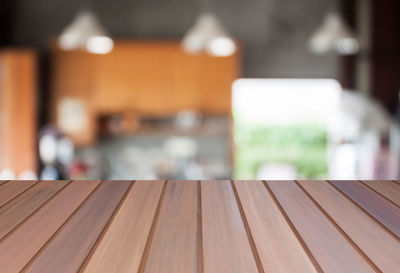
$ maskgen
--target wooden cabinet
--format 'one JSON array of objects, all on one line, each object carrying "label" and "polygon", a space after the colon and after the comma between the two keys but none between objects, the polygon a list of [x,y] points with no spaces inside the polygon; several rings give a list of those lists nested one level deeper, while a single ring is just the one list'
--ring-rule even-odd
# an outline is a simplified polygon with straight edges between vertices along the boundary
[{"label": "wooden cabinet", "polygon": [[188,109],[211,114],[229,114],[231,105],[231,85],[238,75],[238,54],[227,57],[214,57],[204,54],[194,56],[186,53],[182,50],[179,42],[117,41],[112,52],[105,55],[95,55],[82,51],[63,51],[57,48],[53,49],[52,67],[53,73],[52,82],[53,104],[57,108],[63,98],[72,97],[84,100],[90,120],[88,127],[79,133],[67,134],[73,138],[77,144],[85,145],[93,141],[95,134],[94,129],[97,115],[104,115],[112,113],[135,112],[139,115],[148,115],[152,116],[169,115]]},{"label": "wooden cabinet", "polygon": [[201,108],[203,112],[221,114],[230,113],[231,109],[231,91],[233,82],[232,75],[239,75],[238,56],[222,58],[206,56],[201,59],[201,79],[199,83],[199,89],[201,92]]},{"label": "wooden cabinet", "polygon": [[96,124],[94,108],[95,104],[93,102],[95,95],[92,90],[97,78],[94,72],[95,56],[84,51],[64,51],[56,48],[52,53],[51,68],[51,89],[52,100],[51,111],[52,115],[51,119],[63,133],[72,139],[77,145],[84,145],[93,142],[96,136]]},{"label": "wooden cabinet", "polygon": [[37,64],[36,55],[33,51],[27,50],[2,50],[0,53],[0,171],[4,169],[10,170],[17,176],[27,171],[36,172],[36,142],[37,138],[36,131],[36,68]]},{"label": "wooden cabinet", "polygon": [[139,42],[135,43],[121,42],[116,44],[114,49],[111,53],[106,55],[96,56],[93,67],[96,78],[93,82],[94,101],[97,111],[104,113],[120,112],[126,110],[149,114],[158,114],[163,111],[165,102],[162,98],[168,99],[167,95],[170,88],[168,70],[163,71],[163,65],[169,61],[170,57],[169,55],[170,51],[168,45],[151,45],[150,50],[148,43]]}]

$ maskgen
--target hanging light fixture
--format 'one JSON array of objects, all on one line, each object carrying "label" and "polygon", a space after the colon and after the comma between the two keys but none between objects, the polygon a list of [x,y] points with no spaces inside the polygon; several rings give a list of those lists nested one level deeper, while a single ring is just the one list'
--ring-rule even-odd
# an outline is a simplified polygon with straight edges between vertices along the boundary
[{"label": "hanging light fixture", "polygon": [[310,49],[313,53],[320,54],[325,54],[331,52],[335,52],[341,55],[351,55],[356,54],[359,50],[359,44],[357,39],[354,33],[348,26],[340,15],[336,13],[329,13],[326,17],[323,23],[314,33],[311,38],[309,42]]},{"label": "hanging light fixture", "polygon": [[78,13],[73,21],[64,29],[59,38],[59,44],[61,48],[66,50],[81,49],[85,49],[92,53],[99,54],[104,54],[108,53],[112,50],[113,46],[113,42],[99,22],[96,15],[92,11],[88,10],[83,10]]},{"label": "hanging light fixture", "polygon": [[214,14],[208,12],[204,12],[200,14],[195,23],[187,32],[184,37],[182,41],[182,45],[185,51],[192,54],[196,54],[205,51],[214,56],[229,56],[233,54],[236,50],[236,46],[234,40],[233,40]]}]

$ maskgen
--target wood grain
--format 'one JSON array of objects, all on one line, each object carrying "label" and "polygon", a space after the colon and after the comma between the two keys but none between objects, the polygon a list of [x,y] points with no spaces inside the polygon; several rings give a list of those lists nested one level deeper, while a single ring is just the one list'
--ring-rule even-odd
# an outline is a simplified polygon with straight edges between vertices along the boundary
[{"label": "wood grain", "polygon": [[263,266],[266,272],[317,272],[300,243],[272,198],[266,189],[262,181],[235,181],[234,183],[236,188],[251,231],[259,255]]},{"label": "wood grain", "polygon": [[293,224],[316,259],[324,272],[375,272],[365,259],[361,256],[335,227],[293,181],[267,181],[268,185],[287,214]]},{"label": "wood grain", "polygon": [[376,191],[381,194],[385,197],[390,200],[397,205],[400,206],[400,185],[393,181],[361,181],[365,184]]},{"label": "wood grain", "polygon": [[0,263],[1,267],[4,272],[19,272],[40,249],[51,237],[57,230],[79,206],[90,193],[99,183],[99,181],[74,181],[67,186],[56,196],[42,207],[35,215],[31,217],[21,225],[9,236],[4,239],[0,244]]},{"label": "wood grain", "polygon": [[300,184],[326,212],[343,230],[366,255],[371,259],[378,268],[384,272],[395,272],[400,266],[400,241],[394,240],[391,235],[375,222],[361,209],[335,190],[332,186],[325,182],[319,181],[301,181]]},{"label": "wood grain", "polygon": [[77,272],[82,263],[93,246],[116,208],[132,182],[126,181],[104,181],[96,190],[85,203],[62,228],[50,242],[45,246],[25,269],[24,272],[38,272],[42,273],[65,272]]},{"label": "wood grain", "polygon": [[101,241],[89,261],[83,272],[103,272],[112,273],[137,272],[154,217],[164,184],[164,182],[158,181],[137,181],[127,196],[118,213]]},{"label": "wood grain", "polygon": [[144,272],[184,273],[189,272],[197,272],[198,265],[197,262],[198,236],[197,223],[198,203],[197,198],[197,182],[193,181],[169,181],[166,190],[162,203],[153,238],[149,242],[151,243],[147,259],[145,255],[143,262],[145,263]]},{"label": "wood grain", "polygon": [[0,186],[1,186],[7,182],[9,181],[7,180],[0,180]]},{"label": "wood grain", "polygon": [[369,188],[360,182],[356,181],[330,181],[333,185],[356,203],[378,221],[399,238],[400,238],[400,208],[392,203]]},{"label": "wood grain", "polygon": [[396,227],[398,205],[394,202],[399,196],[397,189],[400,185],[397,181],[216,181],[49,181],[35,182],[9,181],[0,186],[0,200],[8,200],[0,209],[0,272],[81,273],[101,272],[114,273],[136,272],[141,273],[178,273],[182,272],[210,273],[327,272],[397,272],[400,267],[400,240],[392,230]]},{"label": "wood grain", "polygon": [[245,272],[247,273],[258,272],[257,266],[241,216],[234,194],[233,190],[229,181],[202,181],[201,186],[202,204],[203,240],[204,272],[211,273],[227,272],[234,273]]},{"label": "wood grain", "polygon": [[8,183],[1,187],[0,188],[0,207],[2,206],[22,192],[27,189],[31,186],[38,182],[36,181],[16,181],[12,183]]},{"label": "wood grain", "polygon": [[0,208],[0,239],[6,235],[41,206],[61,189],[69,182],[67,181],[41,181],[28,190],[23,193],[9,202],[4,206]]}]

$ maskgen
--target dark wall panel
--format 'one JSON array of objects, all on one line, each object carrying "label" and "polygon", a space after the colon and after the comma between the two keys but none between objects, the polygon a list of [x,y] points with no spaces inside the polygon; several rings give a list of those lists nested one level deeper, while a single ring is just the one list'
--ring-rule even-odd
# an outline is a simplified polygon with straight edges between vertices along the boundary
[{"label": "dark wall panel", "polygon": [[372,8],[373,17],[372,28],[373,45],[372,54],[372,90],[373,96],[379,100],[390,110],[394,112],[399,101],[400,81],[400,1],[396,0],[374,0]]},{"label": "dark wall panel", "polygon": [[[294,77],[307,78],[336,77],[338,64],[336,56],[316,56],[310,53],[307,46],[309,36],[321,22],[326,14],[335,4],[336,0],[205,0],[220,18],[223,23],[235,37],[244,44],[243,76],[250,77]],[[102,22],[114,37],[129,38],[169,38],[180,39],[188,28],[192,25],[199,11],[199,0],[95,0],[92,7],[99,15]],[[48,44],[50,37],[56,37],[61,31],[73,18],[79,5],[79,1],[73,0],[12,0],[19,3],[15,19],[15,30],[13,34],[13,43],[19,45],[31,45],[44,47]]]}]

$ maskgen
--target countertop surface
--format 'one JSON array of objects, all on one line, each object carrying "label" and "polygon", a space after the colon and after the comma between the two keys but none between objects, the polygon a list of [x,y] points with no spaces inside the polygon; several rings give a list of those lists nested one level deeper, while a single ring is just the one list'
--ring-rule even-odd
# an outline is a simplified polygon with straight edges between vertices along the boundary
[{"label": "countertop surface", "polygon": [[396,181],[0,181],[0,272],[58,272],[172,272],[226,273],[279,272],[400,272],[400,183]]}]

